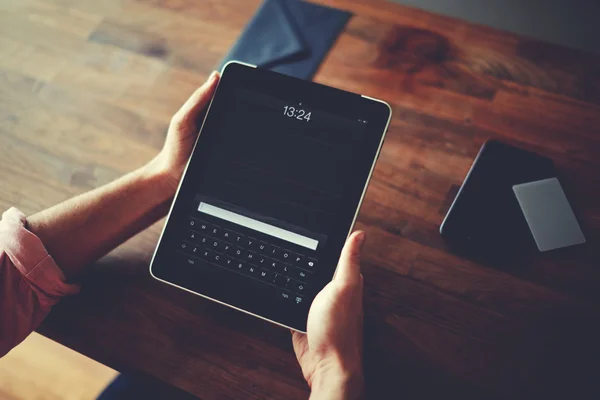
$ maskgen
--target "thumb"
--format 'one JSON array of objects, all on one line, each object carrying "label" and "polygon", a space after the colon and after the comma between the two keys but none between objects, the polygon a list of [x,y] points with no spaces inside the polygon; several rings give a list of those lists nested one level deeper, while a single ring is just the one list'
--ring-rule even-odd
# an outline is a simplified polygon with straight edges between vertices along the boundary
[{"label": "thumb", "polygon": [[344,283],[353,284],[359,282],[361,278],[360,269],[360,264],[362,248],[365,240],[365,231],[356,231],[346,241],[340,257],[334,279],[336,281]]},{"label": "thumb", "polygon": [[185,133],[189,133],[196,130],[196,119],[201,112],[209,103],[216,88],[219,78],[218,72],[213,72],[205,83],[197,89],[175,114],[172,120],[172,127],[177,131]]}]

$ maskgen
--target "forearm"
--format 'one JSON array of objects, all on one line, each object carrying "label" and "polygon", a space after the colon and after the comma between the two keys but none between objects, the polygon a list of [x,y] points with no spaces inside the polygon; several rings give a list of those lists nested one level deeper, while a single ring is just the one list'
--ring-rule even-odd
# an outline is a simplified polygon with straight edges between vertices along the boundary
[{"label": "forearm", "polygon": [[148,164],[112,182],[28,217],[28,228],[41,239],[49,253],[68,277],[76,276],[83,267],[105,254],[132,236],[155,222],[166,214],[173,195],[172,185],[168,184],[164,178],[165,171],[160,161],[156,159]]}]

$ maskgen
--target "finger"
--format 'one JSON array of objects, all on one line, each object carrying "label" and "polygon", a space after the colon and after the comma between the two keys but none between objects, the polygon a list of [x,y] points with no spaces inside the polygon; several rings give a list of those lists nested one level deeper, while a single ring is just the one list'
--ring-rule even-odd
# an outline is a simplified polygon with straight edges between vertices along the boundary
[{"label": "finger", "polygon": [[219,73],[214,70],[205,83],[195,91],[181,107],[174,116],[172,122],[173,128],[180,130],[186,130],[190,129],[195,130],[195,122],[198,116],[209,103],[219,80]]},{"label": "finger", "polygon": [[362,248],[365,240],[365,231],[356,231],[347,240],[342,251],[339,261],[334,280],[338,282],[353,284],[359,283],[361,279],[360,264]]},{"label": "finger", "polygon": [[290,329],[291,334],[292,336],[292,340],[294,347],[297,345],[299,345],[302,340],[304,340],[305,336],[306,335],[297,331],[293,330]]},{"label": "finger", "polygon": [[308,345],[307,338],[306,334],[295,331],[292,330],[292,342],[294,351],[299,362],[308,349]]}]

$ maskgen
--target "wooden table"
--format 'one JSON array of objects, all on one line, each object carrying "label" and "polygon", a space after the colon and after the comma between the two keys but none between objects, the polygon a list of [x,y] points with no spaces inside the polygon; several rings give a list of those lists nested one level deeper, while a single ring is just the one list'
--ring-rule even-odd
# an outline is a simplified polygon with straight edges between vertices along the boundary
[{"label": "wooden table", "polygon": [[[371,399],[597,398],[600,367],[600,57],[380,1],[322,1],[356,12],[315,78],[318,82],[388,100],[393,106],[394,117],[356,226],[369,233],[364,262],[366,322],[366,371]],[[28,214],[109,181],[149,160],[159,150],[171,115],[223,57],[259,4],[259,0],[4,0],[0,7],[0,209],[16,205]],[[147,268],[163,220],[99,262],[85,278],[83,292],[61,303],[40,330],[49,337],[119,370],[140,370],[207,399],[303,399],[308,392],[290,346],[290,332],[151,280]],[[437,233],[443,216],[483,141],[493,136],[553,158],[588,239],[588,245],[556,253],[541,254],[503,272],[452,254]]]}]

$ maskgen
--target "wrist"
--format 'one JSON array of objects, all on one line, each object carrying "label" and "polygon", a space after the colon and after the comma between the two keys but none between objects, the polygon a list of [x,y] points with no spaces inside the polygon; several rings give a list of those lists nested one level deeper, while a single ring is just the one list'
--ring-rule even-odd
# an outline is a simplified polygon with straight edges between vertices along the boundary
[{"label": "wrist", "polygon": [[336,362],[323,363],[316,369],[310,382],[311,390],[311,399],[344,400],[358,400],[364,398],[364,380],[362,366],[348,367]]},{"label": "wrist", "polygon": [[156,188],[157,196],[161,203],[171,200],[174,196],[179,184],[179,179],[175,178],[173,172],[168,163],[161,154],[160,154],[140,169],[139,172],[143,179]]}]

